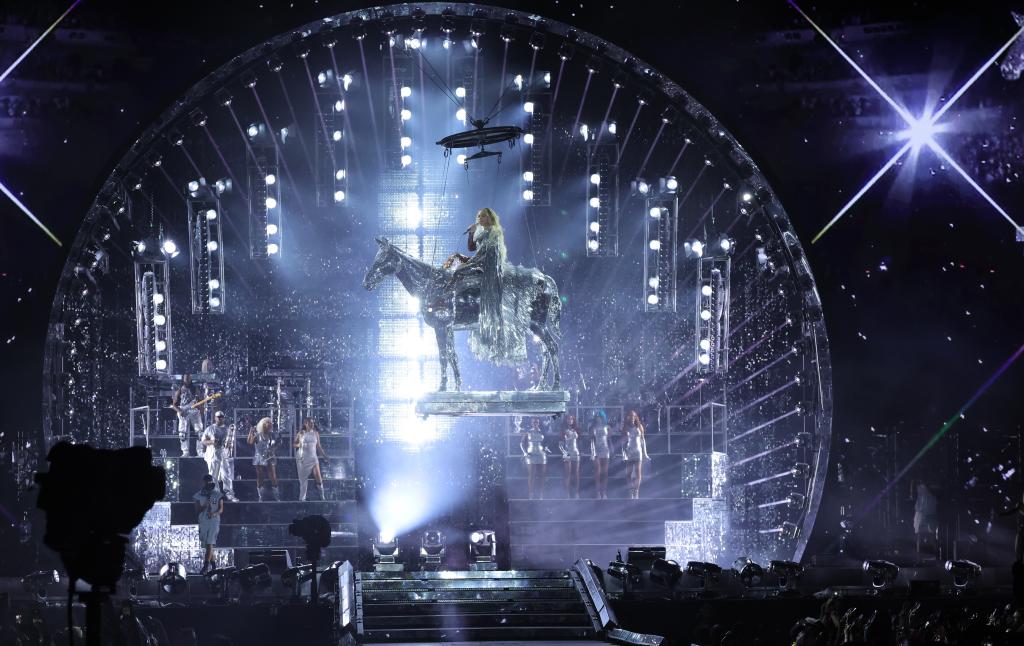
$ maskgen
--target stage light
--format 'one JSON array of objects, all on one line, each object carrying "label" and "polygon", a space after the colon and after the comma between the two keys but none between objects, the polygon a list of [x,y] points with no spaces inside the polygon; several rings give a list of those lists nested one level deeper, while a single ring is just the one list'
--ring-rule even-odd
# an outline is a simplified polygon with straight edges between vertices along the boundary
[{"label": "stage light", "polygon": [[658,240],[651,240],[649,243],[649,248],[654,251],[659,251],[660,249],[660,241]]},{"label": "stage light", "polygon": [[322,71],[318,73],[317,78],[318,84],[322,86],[327,82],[328,78],[327,74]]},{"label": "stage light", "polygon": [[34,594],[39,601],[47,599],[46,585],[50,584],[58,584],[60,580],[59,572],[55,570],[43,570],[27,575],[21,579],[21,584],[25,590]]},{"label": "stage light", "polygon": [[216,240],[212,240],[207,243],[207,247],[208,251],[212,252],[216,251],[219,247],[219,245]]},{"label": "stage light", "polygon": [[704,252],[704,244],[698,240],[694,240],[684,243],[684,249],[687,255],[692,255],[698,258],[702,257]]},{"label": "stage light", "polygon": [[594,233],[598,233],[600,229],[600,223],[596,221],[592,221],[591,223],[590,221],[589,227],[590,231]]},{"label": "stage light", "polygon": [[206,218],[209,220],[214,220],[216,219],[218,215],[216,210],[214,209],[208,209],[205,214]]},{"label": "stage light", "polygon": [[155,347],[158,352],[162,352],[165,351],[167,346],[165,341],[161,339],[162,340],[158,340],[155,344]]},{"label": "stage light", "polygon": [[277,234],[279,230],[278,224],[273,223],[268,223],[266,226],[266,231],[268,236],[272,236]]},{"label": "stage light", "polygon": [[883,560],[864,560],[862,570],[870,575],[872,587],[878,590],[884,589],[896,581],[899,573],[899,567],[891,562]]},{"label": "stage light", "polygon": [[210,306],[213,308],[219,308],[221,304],[220,298],[216,296],[211,296],[209,300]]},{"label": "stage light", "polygon": [[267,185],[274,185],[276,182],[276,177],[274,174],[270,173],[265,176],[265,181]]},{"label": "stage light", "polygon": [[403,149],[410,147],[412,143],[411,137],[405,136],[400,138],[400,147]]},{"label": "stage light", "polygon": [[656,276],[648,279],[648,285],[653,289],[657,289],[660,284],[660,279]]},{"label": "stage light", "polygon": [[278,244],[274,243],[268,243],[267,246],[267,253],[270,255],[274,255],[278,253],[280,249]]},{"label": "stage light", "polygon": [[408,109],[401,109],[400,116],[402,121],[407,121],[411,119],[412,115],[411,111]]},{"label": "stage light", "polygon": [[247,133],[250,138],[255,138],[259,133],[259,127],[255,124],[250,124],[247,129]]},{"label": "stage light", "polygon": [[400,90],[400,94],[402,98],[407,98],[411,96],[412,92],[411,87],[407,86],[403,86]]},{"label": "stage light", "polygon": [[793,591],[803,574],[803,566],[793,561],[779,560],[772,560],[769,565],[769,572],[775,575],[778,587],[783,589]]},{"label": "stage light", "polygon": [[590,239],[587,244],[589,249],[592,251],[597,251],[599,248],[599,241],[595,239]]},{"label": "stage light", "polygon": [[456,87],[455,92],[456,97],[459,98],[465,98],[466,94],[466,90],[465,88],[460,86],[461,87]]},{"label": "stage light", "polygon": [[[332,140],[335,142],[341,141],[343,134],[341,130],[335,130],[332,134]],[[403,120],[405,119],[404,114],[407,111],[403,111]]]},{"label": "stage light", "polygon": [[400,548],[395,537],[382,532],[376,540],[371,541],[374,562],[375,566],[380,564],[393,565],[397,563],[397,558],[400,553]]},{"label": "stage light", "polygon": [[666,587],[670,588],[674,587],[682,575],[682,571],[677,561],[660,558],[656,558],[652,564],[650,572],[650,577],[652,581]]},{"label": "stage light", "polygon": [[749,202],[753,199],[753,195],[749,192],[745,192],[741,194],[741,199],[745,202]]},{"label": "stage light", "polygon": [[189,192],[193,193],[199,190],[200,185],[198,181],[194,180],[188,181],[187,187]]},{"label": "stage light", "polygon": [[532,101],[528,101],[523,103],[523,108],[526,113],[533,114],[535,106]]},{"label": "stage light", "polygon": [[600,206],[600,202],[599,198],[595,196],[589,199],[589,203],[590,207],[595,208],[599,208]]},{"label": "stage light", "polygon": [[166,324],[166,316],[162,314],[156,314],[153,318],[154,323],[158,326],[162,326]]},{"label": "stage light", "polygon": [[551,74],[550,72],[546,72],[543,77],[545,84],[550,85],[551,81]]},{"label": "stage light", "polygon": [[236,573],[241,586],[245,591],[250,592],[257,589],[270,587],[272,579],[268,563],[261,563],[241,569]]},{"label": "stage light", "polygon": [[220,286],[220,282],[218,279],[214,278],[209,280],[208,285],[211,290],[215,290],[219,288]]},{"label": "stage light", "polygon": [[159,293],[154,293],[152,297],[152,299],[155,305],[159,305],[163,303],[164,302],[164,298],[163,294]]},{"label": "stage light", "polygon": [[617,134],[617,126],[616,122],[612,122],[608,124],[608,132],[613,135]]},{"label": "stage light", "polygon": [[412,158],[410,154],[406,154],[401,156],[401,163],[402,167],[408,167],[412,162]]},{"label": "stage light", "polygon": [[710,350],[711,344],[709,339],[701,339],[699,343],[700,349],[706,352]]},{"label": "stage light", "polygon": [[457,155],[456,160],[459,165],[464,165],[466,162],[467,156],[464,154],[461,154]]},{"label": "stage light", "polygon": [[758,585],[762,582],[764,575],[764,569],[750,558],[745,556],[741,556],[734,561],[733,568],[737,577],[745,587],[750,587]]},{"label": "stage light", "polygon": [[723,252],[727,252],[731,251],[733,247],[733,241],[727,238],[721,238],[719,245]]},{"label": "stage light", "polygon": [[652,305],[656,305],[659,301],[659,297],[655,294],[650,294],[647,298],[647,300],[648,304]]},{"label": "stage light", "polygon": [[662,211],[663,211],[662,207],[652,207],[649,212],[650,217],[654,218],[658,218],[662,215]]},{"label": "stage light", "polygon": [[312,580],[314,576],[313,568],[312,564],[303,564],[287,569],[281,576],[281,582],[283,586],[292,590],[293,597],[297,598],[301,596],[301,585]]},{"label": "stage light", "polygon": [[710,311],[711,310],[703,309],[700,313],[700,318],[705,321],[711,320],[712,314]]},{"label": "stage light", "polygon": [[678,182],[677,178],[673,176],[665,177],[665,187],[667,191],[674,192],[678,189]]},{"label": "stage light", "polygon": [[534,135],[531,133],[526,133],[523,138],[525,144],[530,145],[534,144]]},{"label": "stage light", "polygon": [[917,151],[924,145],[928,144],[939,130],[935,123],[932,120],[930,115],[926,114],[920,118],[915,120],[911,120],[908,124],[908,128],[898,133],[898,137],[910,141],[912,151]]},{"label": "stage light", "polygon": [[522,198],[526,201],[532,201],[534,198],[534,192],[529,189],[525,189],[522,193]]},{"label": "stage light", "polygon": [[422,42],[419,38],[415,37],[410,37],[405,40],[405,44],[410,48],[415,50],[421,48]]},{"label": "stage light", "polygon": [[585,141],[589,138],[589,129],[586,123],[579,126],[579,132]]},{"label": "stage light", "polygon": [[710,297],[713,292],[712,286],[706,284],[701,287],[701,294],[706,297]]},{"label": "stage light", "polygon": [[444,533],[436,530],[428,530],[423,533],[421,539],[420,556],[423,562],[424,567],[431,566],[440,566],[444,558],[446,550]]},{"label": "stage light", "polygon": [[458,108],[455,114],[456,119],[464,123],[466,122],[466,110],[463,108]]},{"label": "stage light", "polygon": [[706,366],[710,364],[710,355],[707,353],[700,353],[698,356],[698,360],[700,364]]},{"label": "stage light", "polygon": [[472,531],[469,537],[469,553],[472,569],[474,565],[480,569],[489,569],[496,565],[496,536],[494,530],[483,529]]},{"label": "stage light", "polygon": [[945,564],[946,571],[951,573],[953,577],[953,585],[959,591],[969,587],[976,579],[980,578],[982,571],[982,567],[973,561],[962,559],[957,560],[947,560]]},{"label": "stage light", "polygon": [[265,200],[265,205],[267,209],[273,209],[277,207],[277,200],[273,197],[268,196]]},{"label": "stage light", "polygon": [[451,48],[452,42],[449,38],[444,38],[442,42],[442,47],[447,50]]},{"label": "stage light", "polygon": [[345,74],[342,78],[343,84],[343,88],[346,92],[348,90],[353,81],[353,77],[349,74]]},{"label": "stage light", "polygon": [[408,205],[406,209],[406,217],[407,225],[412,228],[418,227],[422,219],[422,213],[418,205],[414,203]]},{"label": "stage light", "polygon": [[591,184],[595,185],[599,185],[600,183],[600,174],[598,173],[592,173],[590,177],[590,180]]},{"label": "stage light", "polygon": [[533,182],[534,178],[534,175],[532,171],[525,171],[522,176],[524,181],[527,182]]},{"label": "stage light", "polygon": [[516,85],[517,89],[521,91],[523,86],[524,82],[523,76],[520,74],[516,74],[512,82]]},{"label": "stage light", "polygon": [[230,179],[217,179],[214,184],[215,189],[218,195],[222,194],[228,190],[232,187],[232,183]]},{"label": "stage light", "polygon": [[231,579],[235,577],[237,573],[237,568],[230,566],[228,567],[213,569],[205,573],[204,579],[209,590],[213,593],[227,593]]},{"label": "stage light", "polygon": [[701,588],[705,587],[709,581],[715,581],[720,577],[721,571],[721,567],[713,563],[690,561],[685,568],[685,573],[690,576],[697,578]]},{"label": "stage light", "polygon": [[334,106],[334,110],[337,112],[341,112],[345,110],[345,103],[344,101],[339,99],[335,102]]},{"label": "stage light", "polygon": [[335,176],[336,180],[341,180],[345,179],[346,175],[346,170],[344,169],[340,169],[335,172]]},{"label": "stage light", "polygon": [[344,201],[346,196],[344,190],[336,190],[334,193],[334,202],[340,202]]},{"label": "stage light", "polygon": [[187,586],[187,574],[184,566],[176,562],[169,562],[161,567],[158,574],[158,580],[161,590],[166,593],[174,595],[183,592]]}]

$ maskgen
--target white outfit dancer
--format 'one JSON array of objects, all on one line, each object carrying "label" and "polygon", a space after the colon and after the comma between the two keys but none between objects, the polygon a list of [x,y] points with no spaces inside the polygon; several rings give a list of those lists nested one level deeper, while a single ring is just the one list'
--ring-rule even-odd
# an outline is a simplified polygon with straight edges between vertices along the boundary
[{"label": "white outfit dancer", "polygon": [[564,443],[560,446],[564,459],[572,461],[580,461],[580,453],[578,445],[579,434],[575,429],[567,428],[564,432]]},{"label": "white outfit dancer", "polygon": [[544,446],[544,435],[542,431],[530,429],[527,433],[527,440],[526,449],[524,455],[527,465],[539,465],[546,464],[547,453]]},{"label": "white outfit dancer", "polygon": [[[299,482],[299,501],[305,501],[307,497],[309,479],[314,468],[319,465],[319,460],[317,455],[318,435],[316,431],[300,431],[298,438],[299,444],[295,451],[296,465]],[[323,483],[319,482],[316,484],[320,500],[326,500]]]},{"label": "white outfit dancer", "polygon": [[607,425],[599,425],[594,427],[593,432],[592,449],[593,457],[601,459],[610,459],[610,451],[609,428]]},{"label": "white outfit dancer", "polygon": [[198,437],[203,431],[202,418],[198,409],[192,407],[197,400],[190,387],[182,385],[178,392],[177,406],[181,411],[178,415],[178,433],[182,458],[190,455],[188,444],[190,430],[193,430]]},{"label": "white outfit dancer", "polygon": [[624,459],[627,461],[638,461],[642,459],[649,459],[646,449],[645,439],[639,428],[632,427],[627,430],[627,442],[624,448]]},{"label": "white outfit dancer", "polygon": [[220,486],[227,500],[233,502],[237,501],[233,491],[233,481],[234,477],[233,460],[234,429],[223,425],[211,424],[202,434],[201,439],[205,447],[204,458],[208,466],[208,472]]}]

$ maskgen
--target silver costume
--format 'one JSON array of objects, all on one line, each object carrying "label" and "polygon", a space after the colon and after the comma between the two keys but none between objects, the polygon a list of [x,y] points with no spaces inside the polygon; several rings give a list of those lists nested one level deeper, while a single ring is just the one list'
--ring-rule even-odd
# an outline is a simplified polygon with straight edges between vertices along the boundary
[{"label": "silver costume", "polygon": [[233,461],[233,429],[222,425],[212,424],[206,428],[201,437],[202,440],[212,440],[214,444],[206,445],[204,458],[208,466],[208,472],[214,478],[214,482],[219,484],[228,500],[234,500],[233,483],[234,476]]},{"label": "silver costume", "polygon": [[500,233],[492,238],[485,228],[478,227],[476,232],[481,238],[476,258],[457,272],[433,266],[414,257],[382,238],[376,239],[381,248],[362,282],[365,289],[372,290],[387,276],[396,276],[408,293],[418,299],[424,322],[435,330],[442,376],[440,390],[447,390],[449,367],[457,390],[462,386],[453,334],[455,329],[471,329],[470,347],[480,359],[503,364],[523,363],[526,359],[526,337],[531,332],[541,339],[543,349],[540,387],[559,390],[560,372],[558,363],[559,325],[562,305],[554,279],[535,269],[512,266],[505,261]]},{"label": "silver costume", "polygon": [[567,428],[564,432],[564,441],[561,447],[564,459],[571,461],[580,461],[580,451],[578,446],[579,432],[572,428]]},{"label": "silver costume", "polygon": [[610,450],[609,427],[603,424],[593,426],[592,451],[593,457],[601,459],[610,459]]},{"label": "silver costume", "polygon": [[178,414],[178,432],[180,444],[181,456],[186,457],[190,456],[188,444],[190,430],[193,430],[198,437],[203,431],[202,417],[198,408],[191,408],[197,400],[190,387],[183,386],[179,387],[179,395],[177,405],[182,412]]},{"label": "silver costume", "polygon": [[200,510],[198,516],[199,538],[202,545],[215,545],[220,527],[220,516],[216,515],[211,518],[208,512],[218,510],[220,500],[223,496],[217,487],[213,486],[210,490],[203,489],[195,494],[193,499],[205,507]]},{"label": "silver costume", "polygon": [[[299,501],[305,501],[307,497],[309,479],[314,468],[320,464],[316,451],[318,442],[317,432],[300,431],[298,438],[300,443],[295,452],[296,465],[299,482]],[[320,500],[326,500],[324,488],[322,483],[316,483]]]},{"label": "silver costume", "polygon": [[547,453],[544,444],[544,435],[542,431],[538,430],[529,430],[526,435],[526,447],[524,455],[526,464],[531,465],[539,465],[546,464]]},{"label": "silver costume", "polygon": [[259,466],[276,465],[276,450],[278,438],[275,432],[268,434],[257,432],[255,436],[253,464]]},{"label": "silver costume", "polygon": [[623,450],[626,461],[637,461],[648,458],[646,449],[645,438],[638,427],[630,427],[627,431],[627,441]]}]

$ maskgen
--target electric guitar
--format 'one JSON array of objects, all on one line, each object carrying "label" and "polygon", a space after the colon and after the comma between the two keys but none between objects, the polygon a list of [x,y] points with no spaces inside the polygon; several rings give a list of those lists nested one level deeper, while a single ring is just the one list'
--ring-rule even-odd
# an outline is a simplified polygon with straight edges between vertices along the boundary
[{"label": "electric guitar", "polygon": [[178,405],[178,407],[181,411],[181,415],[196,409],[200,406],[208,402],[223,396],[223,393],[214,393],[200,400],[188,405]]}]

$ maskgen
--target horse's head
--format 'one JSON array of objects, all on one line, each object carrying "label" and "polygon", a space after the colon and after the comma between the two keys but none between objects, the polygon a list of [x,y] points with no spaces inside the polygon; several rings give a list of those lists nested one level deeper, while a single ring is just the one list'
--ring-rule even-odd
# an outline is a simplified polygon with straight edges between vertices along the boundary
[{"label": "horse's head", "polygon": [[368,290],[374,290],[384,278],[389,275],[393,275],[398,269],[398,255],[394,252],[394,248],[386,238],[382,237],[376,237],[375,239],[379,246],[379,248],[373,263],[365,275],[363,282],[363,287]]}]

